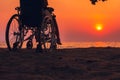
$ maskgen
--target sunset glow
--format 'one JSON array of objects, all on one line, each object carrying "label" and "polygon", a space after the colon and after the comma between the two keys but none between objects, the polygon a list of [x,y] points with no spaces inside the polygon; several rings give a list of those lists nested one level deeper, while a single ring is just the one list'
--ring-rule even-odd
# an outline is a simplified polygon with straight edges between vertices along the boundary
[{"label": "sunset glow", "polygon": [[[120,20],[119,22],[120,16],[120,0],[108,0],[104,2],[100,1],[95,4],[97,5],[92,5],[90,1],[91,0],[74,0],[76,1],[70,0],[48,0],[49,2],[49,6],[54,8],[55,9],[54,13],[55,13],[59,28],[60,32],[61,41],[64,42],[75,41],[120,41],[120,36],[117,34],[120,34]],[[6,25],[9,19],[12,15],[16,13],[15,8],[15,7],[19,6],[19,0],[11,0],[5,1],[7,0],[1,0],[0,7],[0,32],[1,40],[4,41]],[[97,38],[99,34],[101,38]]]},{"label": "sunset glow", "polygon": [[103,30],[103,28],[102,24],[97,24],[95,27],[97,31],[99,31]]}]

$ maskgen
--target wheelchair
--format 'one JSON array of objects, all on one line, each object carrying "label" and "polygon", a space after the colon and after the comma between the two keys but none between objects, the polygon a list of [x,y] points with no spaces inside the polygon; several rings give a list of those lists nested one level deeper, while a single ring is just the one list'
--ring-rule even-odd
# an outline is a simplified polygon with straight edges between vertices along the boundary
[{"label": "wheelchair", "polygon": [[[20,18],[21,13],[21,9],[20,7],[16,7],[15,9],[17,12],[17,14],[12,15],[8,22],[6,28],[6,43],[9,50],[10,51],[12,51],[17,50],[22,48],[24,42],[26,41],[26,48],[28,49],[32,49],[33,47],[33,39],[40,38],[41,46],[43,50],[47,51],[51,50],[55,50],[57,49],[57,45],[61,44],[60,41],[60,39],[58,35],[59,35],[58,24],[57,26],[56,15],[52,12],[54,12],[54,9],[52,7],[48,7],[42,11],[42,15],[44,15],[43,18],[41,25],[41,27],[36,27],[38,26],[34,27],[30,26],[30,25],[28,26],[22,23],[22,22]],[[38,35],[36,37],[36,34],[40,34]]]}]

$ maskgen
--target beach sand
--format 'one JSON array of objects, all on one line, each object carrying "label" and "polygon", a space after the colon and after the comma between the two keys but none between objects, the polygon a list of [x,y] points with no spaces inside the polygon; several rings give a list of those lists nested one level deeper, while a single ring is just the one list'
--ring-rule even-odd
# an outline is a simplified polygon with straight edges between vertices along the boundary
[{"label": "beach sand", "polygon": [[54,52],[40,53],[35,53],[35,49],[31,50],[24,49],[14,52],[10,52],[6,49],[1,48],[0,51],[0,80],[120,80],[120,48],[113,48],[109,47],[103,48],[96,48],[92,47],[94,48],[82,48],[64,49],[58,49],[58,50]]}]

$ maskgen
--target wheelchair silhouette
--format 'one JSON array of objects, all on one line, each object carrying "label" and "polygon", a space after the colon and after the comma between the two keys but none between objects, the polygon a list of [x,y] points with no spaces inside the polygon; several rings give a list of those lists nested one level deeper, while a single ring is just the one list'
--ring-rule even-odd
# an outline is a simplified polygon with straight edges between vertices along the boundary
[{"label": "wheelchair silhouette", "polygon": [[47,51],[49,50],[53,50],[57,49],[57,45],[61,44],[60,43],[59,41],[60,41],[59,35],[58,24],[57,26],[56,15],[52,12],[54,12],[54,9],[51,7],[47,7],[46,9],[42,10],[42,21],[39,28],[38,26],[34,27],[30,25],[29,26],[25,24],[22,23],[21,16],[20,17],[21,13],[21,9],[20,7],[16,7],[15,9],[17,12],[17,14],[12,15],[7,24],[6,31],[6,42],[7,46],[10,51],[15,50],[21,49],[24,42],[26,41],[26,48],[28,49],[32,49],[33,47],[33,39],[40,38],[41,45],[43,50]]}]

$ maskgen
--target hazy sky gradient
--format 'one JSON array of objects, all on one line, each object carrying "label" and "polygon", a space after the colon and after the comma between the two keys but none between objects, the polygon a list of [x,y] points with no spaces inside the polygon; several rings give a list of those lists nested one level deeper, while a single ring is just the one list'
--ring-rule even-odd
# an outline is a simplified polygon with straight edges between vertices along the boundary
[{"label": "hazy sky gradient", "polygon": [[[61,38],[63,42],[66,41],[103,41],[120,41],[120,35],[119,37],[120,31],[120,20],[119,22],[120,16],[120,0],[109,0],[103,3],[104,2],[99,2],[95,5],[92,5],[90,2],[90,0],[53,0],[48,0],[49,2],[49,6],[51,6],[55,9],[55,13],[57,16],[57,21],[59,26]],[[4,40],[4,39],[6,24],[12,14],[16,13],[15,12],[14,8],[17,6],[19,6],[19,0],[2,0],[0,4],[0,28],[1,26],[0,33],[0,40]],[[95,30],[95,25],[97,24],[102,24],[103,26],[103,30],[98,32],[98,31]]]}]

